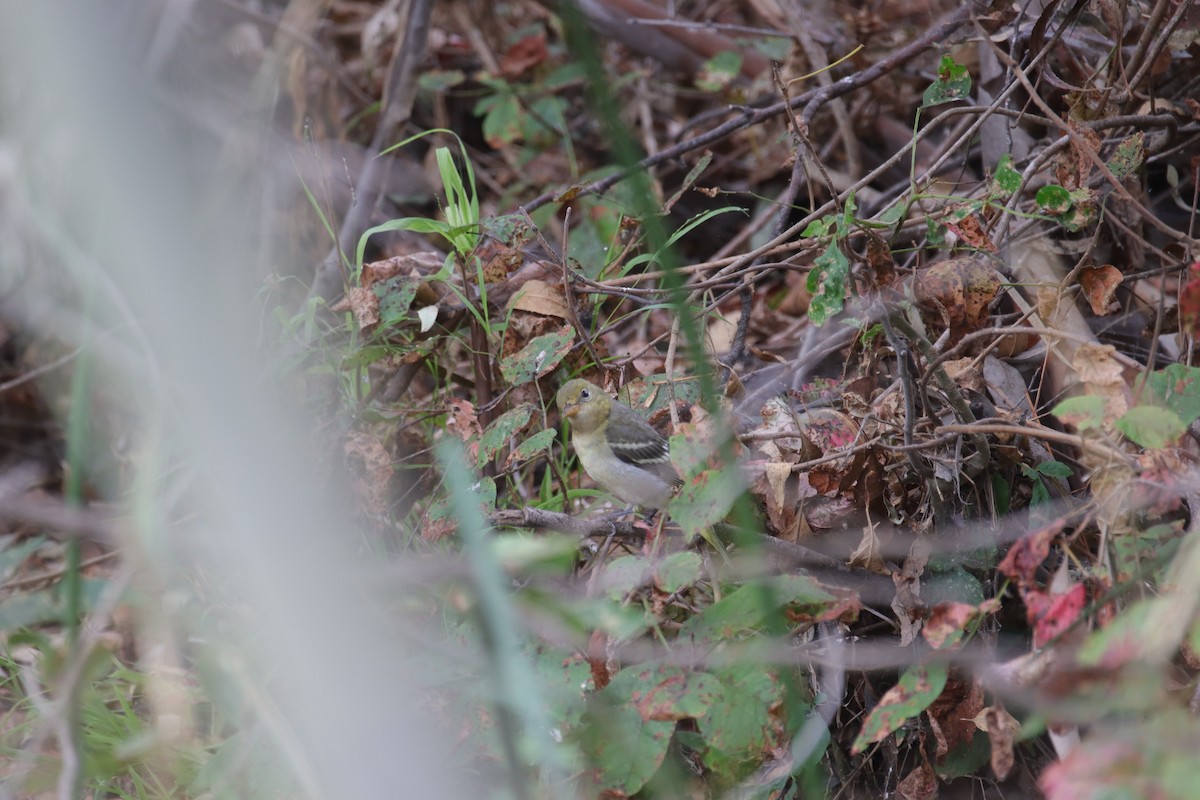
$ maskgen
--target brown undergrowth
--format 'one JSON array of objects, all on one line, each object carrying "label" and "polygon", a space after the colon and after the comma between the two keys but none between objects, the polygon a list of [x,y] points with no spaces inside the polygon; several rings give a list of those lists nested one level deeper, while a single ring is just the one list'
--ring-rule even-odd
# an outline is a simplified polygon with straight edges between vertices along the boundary
[{"label": "brown undergrowth", "polygon": [[[1192,342],[1200,313],[1195,228],[1200,112],[1195,102],[1197,24],[1182,3],[920,6],[899,2],[857,11],[757,1],[671,4],[675,14],[641,1],[364,4],[334,0],[305,18],[301,2],[268,13],[232,0],[194,11],[191,45],[226,53],[236,80],[280,68],[275,122],[291,155],[262,224],[288,230],[266,280],[285,380],[306,407],[314,476],[350,505],[354,542],[374,560],[367,595],[473,654],[455,675],[491,694],[432,684],[419,693],[440,731],[458,740],[466,773],[522,796],[903,797],[1192,797],[1188,768],[1200,733],[1195,585],[1200,574],[1193,522],[1200,386]],[[602,384],[669,435],[683,488],[660,518],[601,517],[611,504],[575,466],[551,398],[574,375]],[[56,525],[96,533],[83,562],[110,580],[111,531],[82,512],[68,520],[18,503],[6,514],[34,527],[13,530],[5,603],[26,599],[60,552],[21,546]],[[51,449],[68,436],[28,434],[55,416],[15,382],[49,361],[14,332],[7,339],[5,408],[24,421],[13,444]],[[65,485],[56,456],[35,483],[57,497]],[[39,631],[61,608],[6,625]],[[128,488],[112,464],[106,498]],[[68,390],[49,386],[42,395],[68,406]]]}]

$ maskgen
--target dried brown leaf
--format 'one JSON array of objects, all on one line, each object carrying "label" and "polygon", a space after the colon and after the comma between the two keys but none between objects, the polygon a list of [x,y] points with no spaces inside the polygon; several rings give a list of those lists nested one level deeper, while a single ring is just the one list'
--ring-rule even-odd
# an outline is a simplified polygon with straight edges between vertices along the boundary
[{"label": "dried brown leaf", "polygon": [[1101,316],[1111,313],[1109,308],[1113,302],[1115,292],[1123,279],[1122,273],[1114,266],[1107,264],[1100,267],[1086,267],[1081,270],[1079,279],[1084,295],[1088,301],[1094,314]]}]

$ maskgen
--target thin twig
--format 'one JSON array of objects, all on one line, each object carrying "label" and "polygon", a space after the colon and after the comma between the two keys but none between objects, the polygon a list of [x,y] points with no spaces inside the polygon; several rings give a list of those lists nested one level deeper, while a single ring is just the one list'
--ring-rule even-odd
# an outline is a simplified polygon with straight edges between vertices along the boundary
[{"label": "thin twig", "polygon": [[[941,22],[916,39],[901,47],[868,68],[836,82],[832,86],[806,92],[789,101],[779,102],[759,109],[743,108],[740,115],[702,134],[661,151],[634,164],[616,171],[613,175],[572,191],[572,197],[601,193],[635,173],[675,159],[687,153],[722,139],[739,130],[753,126],[782,114],[787,108],[806,108],[805,123],[809,122],[816,110],[831,100],[869,84],[915,58],[929,48],[941,45],[952,32],[968,20],[972,12],[971,5],[963,5],[944,16]],[[562,191],[546,192],[523,206],[524,210],[531,211],[555,200]]]},{"label": "thin twig", "polygon": [[1087,450],[1123,463],[1132,464],[1130,456],[1111,447],[1075,434],[1065,433],[1048,428],[984,422],[967,424],[946,424],[937,426],[932,432],[936,434],[948,433],[991,434],[1024,436],[1076,447],[1082,450]]},{"label": "thin twig", "polygon": [[994,47],[997,57],[1004,61],[1027,92],[1031,101],[1040,108],[1045,116],[1070,139],[1072,144],[1082,153],[1111,187],[1114,192],[1126,202],[1152,227],[1167,236],[1190,247],[1194,242],[1190,236],[1167,225],[1148,209],[1126,189],[1122,181],[1114,175],[1109,167],[1086,139],[1082,136],[1043,100],[1021,66],[1014,61],[1000,47]]},{"label": "thin twig", "polygon": [[48,364],[28,370],[18,377],[0,384],[0,394],[8,392],[42,376],[68,363],[78,357],[83,349],[79,348],[70,353],[63,356]]},{"label": "thin twig", "polygon": [[[569,223],[571,210],[569,206],[565,212],[563,227],[563,239],[560,260],[563,277],[563,290],[568,317],[591,359],[593,364],[607,371],[608,367],[600,357],[588,332],[583,325],[579,315],[576,300],[573,289],[574,276],[569,266],[568,259],[568,247]],[[549,248],[543,245],[547,252],[551,252]],[[526,213],[526,219],[533,223]]]},{"label": "thin twig", "polygon": [[382,198],[382,194],[393,159],[379,157],[379,153],[398,138],[399,133],[410,118],[417,91],[417,80],[426,49],[433,0],[412,0],[403,40],[395,49],[387,77],[380,119],[371,143],[364,155],[364,160],[358,183],[358,202],[349,207],[339,232],[336,244],[316,271],[309,296],[331,300],[343,293],[342,254],[353,252],[358,238],[368,227],[371,217]]}]

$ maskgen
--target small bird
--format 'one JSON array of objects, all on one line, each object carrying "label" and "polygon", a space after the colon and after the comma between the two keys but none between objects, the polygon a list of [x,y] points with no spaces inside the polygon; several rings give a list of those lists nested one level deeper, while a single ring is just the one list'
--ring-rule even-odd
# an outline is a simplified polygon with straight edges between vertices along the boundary
[{"label": "small bird", "polygon": [[564,384],[557,393],[557,403],[563,416],[570,420],[572,446],[587,474],[600,485],[624,502],[650,509],[663,509],[682,480],[670,462],[668,441],[630,408],[611,397],[596,385],[582,379],[573,379]]}]

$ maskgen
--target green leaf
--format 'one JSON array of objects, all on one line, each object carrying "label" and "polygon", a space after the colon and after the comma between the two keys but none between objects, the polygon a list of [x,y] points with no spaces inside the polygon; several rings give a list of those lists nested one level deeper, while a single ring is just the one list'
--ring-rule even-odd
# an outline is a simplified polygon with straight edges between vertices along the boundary
[{"label": "green leaf", "polygon": [[[62,600],[54,589],[45,589],[29,593],[13,594],[0,600],[0,632],[6,632],[21,628],[52,622],[61,621],[64,611]],[[94,605],[100,594],[110,584],[106,579],[83,579],[83,600],[80,611],[85,613]]]},{"label": "green leaf", "polygon": [[438,147],[434,153],[438,171],[443,186],[446,202],[442,209],[443,214],[450,227],[449,235],[445,236],[458,253],[464,257],[477,247],[479,239],[479,210],[473,169],[464,149],[463,156],[463,169],[470,185],[464,183],[453,154],[448,147]]},{"label": "green leaf", "polygon": [[939,223],[930,216],[926,221],[926,238],[928,246],[933,247],[938,247],[944,245],[946,241],[946,234],[947,230],[945,226]]},{"label": "green leaf", "polygon": [[[685,671],[682,667],[667,665],[648,665],[628,668],[621,671],[610,686],[616,685],[615,691],[621,693],[625,692],[643,719],[672,721],[703,716],[723,692],[720,682],[712,675],[702,672]],[[619,680],[628,673],[628,685]]]},{"label": "green leaf", "polygon": [[1047,185],[1039,189],[1035,196],[1036,203],[1045,211],[1051,214],[1063,214],[1071,207],[1071,199],[1070,194],[1064,187],[1057,185]]},{"label": "green leaf", "polygon": [[1136,444],[1149,449],[1161,449],[1173,444],[1187,431],[1187,426],[1174,411],[1150,406],[1137,406],[1126,413],[1114,423],[1115,427]]},{"label": "green leaf", "polygon": [[618,791],[627,796],[638,792],[660,767],[668,749],[675,722],[643,719],[636,709],[627,705],[620,705],[605,714],[603,727],[592,725],[585,727],[584,749],[589,752],[599,773],[598,778],[603,788]]},{"label": "green leaf", "polygon": [[1004,515],[1008,513],[1010,509],[1011,497],[1011,487],[1007,479],[998,473],[993,472],[991,478],[996,513],[999,515]]},{"label": "green leaf", "polygon": [[539,649],[533,660],[533,668],[547,703],[547,710],[553,722],[563,727],[573,727],[579,724],[585,707],[586,692],[593,686],[590,666],[584,657],[565,649],[555,649],[546,645]]},{"label": "green leaf", "polygon": [[453,226],[446,222],[422,217],[407,217],[387,221],[369,229],[360,236],[356,251],[356,277],[361,273],[366,247],[369,240],[375,234],[397,231],[407,231],[419,233],[434,233],[450,241],[453,235]]},{"label": "green leaf", "polygon": [[1067,399],[1059,403],[1050,412],[1061,419],[1064,423],[1072,425],[1081,431],[1090,428],[1103,426],[1105,414],[1105,402],[1103,397],[1092,395],[1085,395]]},{"label": "green leaf", "polygon": [[669,516],[678,523],[689,540],[701,535],[708,529],[725,518],[745,488],[740,472],[735,468],[705,469],[687,480],[677,496],[670,501],[668,508]]},{"label": "green leaf", "polygon": [[893,227],[906,219],[909,208],[907,204],[899,202],[892,205],[874,219],[875,222],[886,227]]},{"label": "green leaf", "polygon": [[567,128],[565,113],[567,109],[567,102],[565,98],[551,95],[537,99],[530,107],[530,113],[526,117],[525,133],[527,139],[537,139],[538,145],[543,145],[562,137]]},{"label": "green leaf", "polygon": [[24,562],[26,558],[47,542],[45,538],[35,536],[14,545],[11,541],[0,552],[0,583],[6,582]]},{"label": "green leaf", "polygon": [[340,362],[341,369],[353,369],[368,366],[394,353],[392,348],[382,345],[376,346],[364,346],[345,355]]},{"label": "green leaf", "polygon": [[1047,477],[1065,479],[1070,478],[1073,472],[1070,466],[1061,462],[1054,460],[1042,462],[1036,466],[1037,472]]},{"label": "green leaf", "polygon": [[586,77],[586,71],[581,63],[577,61],[571,61],[556,68],[540,82],[545,90],[553,90],[566,88],[573,84],[583,81]]},{"label": "green leaf", "polygon": [[525,403],[503,414],[490,424],[481,437],[476,466],[481,467],[493,459],[515,436],[530,420],[534,409],[532,403]]},{"label": "green leaf", "polygon": [[826,216],[810,222],[800,236],[804,238],[818,238],[828,235],[836,226],[837,222],[837,218],[833,216]]},{"label": "green leaf", "polygon": [[844,233],[849,232],[855,223],[855,213],[857,210],[857,202],[852,189],[844,201],[841,216],[841,225],[840,230]]},{"label": "green leaf", "polygon": [[663,204],[663,212],[669,212],[686,192],[692,189],[695,182],[712,161],[713,155],[711,151],[706,150],[695,165],[691,167],[678,188]]},{"label": "green leaf", "polygon": [[482,129],[485,140],[492,148],[499,149],[521,138],[523,111],[517,97],[512,93],[503,93],[481,99],[475,106],[475,115],[483,117]]},{"label": "green leaf", "polygon": [[977,730],[969,742],[961,742],[953,748],[943,757],[937,761],[935,769],[938,775],[944,779],[949,780],[954,778],[971,776],[988,763],[991,753],[991,748],[987,735]]},{"label": "green leaf", "polygon": [[[1046,483],[1039,477],[1034,477],[1032,489],[1030,493],[1030,507],[1042,506],[1046,504],[1050,503],[1050,491],[1046,487]],[[1023,468],[1025,464],[1021,464]]]},{"label": "green leaf", "polygon": [[[1147,651],[1148,647],[1153,649],[1156,636],[1147,632],[1161,630],[1161,623],[1170,612],[1175,601],[1168,597],[1157,597],[1152,599],[1136,601],[1126,608],[1102,629],[1094,632],[1080,645],[1076,658],[1081,665],[1106,667],[1116,669],[1128,663],[1158,656]],[[1173,652],[1177,642],[1170,642],[1170,648]]]},{"label": "green leaf", "polygon": [[1149,400],[1156,404],[1164,406],[1177,414],[1185,425],[1189,425],[1200,416],[1200,368],[1181,364],[1174,364],[1148,375]]},{"label": "green leaf", "polygon": [[559,432],[553,428],[545,428],[526,439],[512,453],[506,462],[510,466],[519,464],[533,459],[549,451]]},{"label": "green leaf", "polygon": [[421,92],[431,94],[441,93],[462,83],[466,80],[466,74],[461,70],[430,70],[422,73],[418,79],[418,86]]},{"label": "green leaf", "polygon": [[1140,131],[1123,140],[1117,147],[1112,158],[1107,164],[1116,178],[1123,179],[1141,167],[1145,157],[1145,133]]},{"label": "green leaf", "polygon": [[596,581],[596,589],[606,596],[619,600],[626,597],[646,585],[650,577],[650,569],[647,559],[640,555],[624,555],[616,558],[603,565]]},{"label": "green leaf", "polygon": [[950,570],[936,573],[930,577],[921,591],[922,602],[930,608],[944,602],[954,602],[972,605],[978,605],[984,602],[985,598],[984,588],[978,578],[960,567],[956,566]]},{"label": "green leaf", "polygon": [[506,572],[513,574],[528,575],[532,572],[566,576],[574,566],[578,555],[579,544],[577,538],[562,534],[540,534],[534,537],[527,533],[505,533],[492,536],[494,551],[497,560]]},{"label": "green leaf", "polygon": [[946,685],[948,675],[946,666],[941,663],[911,667],[901,676],[897,684],[887,691],[868,716],[862,731],[853,744],[851,753],[856,755],[864,750],[870,744],[881,741],[902,726],[910,719],[917,717],[937,699]]},{"label": "green leaf", "polygon": [[698,378],[685,378],[672,381],[664,374],[656,374],[632,380],[623,387],[621,399],[645,419],[662,409],[667,408],[672,399],[693,405],[700,401],[700,382]]},{"label": "green leaf", "polygon": [[674,719],[648,718],[641,711],[659,708],[656,704],[636,704],[634,699],[657,695],[664,709],[681,710],[671,702],[676,699],[662,682],[686,681],[682,670],[675,668],[629,667],[617,673],[605,688],[596,694],[590,706],[587,722],[580,732],[580,744],[596,766],[601,787],[631,795],[639,791],[660,767],[667,752],[676,723]]},{"label": "green leaf", "polygon": [[991,191],[992,196],[1001,199],[1007,199],[1021,187],[1021,175],[1012,165],[1012,158],[1010,154],[1005,154],[1000,158],[993,176]]},{"label": "green leaf", "polygon": [[568,630],[586,637],[597,630],[616,639],[628,639],[645,633],[654,623],[648,612],[640,607],[630,606],[619,597],[566,598],[559,592],[539,592],[531,589],[527,589],[517,596],[519,601],[539,619],[545,618]]},{"label": "green leaf", "polygon": [[414,298],[420,281],[416,277],[397,275],[372,284],[371,290],[379,300],[380,305],[379,310],[381,323],[386,327],[400,322],[404,320]]},{"label": "green leaf", "polygon": [[[681,639],[692,639],[701,642],[730,640],[759,629],[765,624],[767,615],[777,613],[782,606],[799,606],[818,611],[837,600],[810,577],[802,575],[790,575],[771,578],[743,585],[683,624],[679,635]],[[769,606],[764,601],[764,591],[768,596]]]},{"label": "green leaf", "polygon": [[832,241],[822,255],[816,258],[807,278],[807,285],[812,297],[808,313],[809,320],[816,326],[820,326],[831,317],[840,312],[844,305],[846,282],[849,272],[849,261],[836,242]]},{"label": "green leaf", "polygon": [[532,241],[536,236],[525,216],[518,214],[501,214],[481,221],[480,230],[483,235],[512,247],[520,247]]},{"label": "green leaf", "polygon": [[[884,334],[884,328],[880,323],[874,323],[861,332],[860,339],[864,347],[868,347],[879,337]],[[847,323],[852,325],[851,318],[847,318]]]},{"label": "green leaf", "polygon": [[695,82],[697,87],[705,91],[714,92],[720,91],[730,85],[740,72],[743,59],[741,54],[733,50],[728,50],[719,53],[706,62],[697,76]]},{"label": "green leaf", "polygon": [[501,374],[510,385],[519,386],[532,381],[554,370],[570,350],[575,338],[573,330],[569,325],[556,332],[536,337],[518,352],[502,359],[500,364]]},{"label": "green leaf", "polygon": [[1111,543],[1113,554],[1113,561],[1119,581],[1152,580],[1156,577],[1154,573],[1168,563],[1177,551],[1181,540],[1182,532],[1171,525],[1162,524],[1153,526],[1143,531],[1134,530],[1126,531],[1113,535]]},{"label": "green leaf", "polygon": [[1084,187],[1072,190],[1069,194],[1071,204],[1068,210],[1059,215],[1059,221],[1067,230],[1078,231],[1094,223],[1098,214],[1095,192],[1091,189]]},{"label": "green leaf", "polygon": [[[484,477],[471,486],[472,499],[478,506],[480,512],[485,519],[495,510],[496,490],[495,482],[490,478]],[[426,525],[427,529],[431,527],[436,528],[439,523],[444,523],[446,528],[444,534],[457,530],[457,519],[452,510],[449,500],[443,497],[432,504],[427,515]]]},{"label": "green leaf", "polygon": [[693,437],[683,434],[675,434],[670,437],[669,448],[672,464],[679,475],[684,477],[686,483],[688,479],[700,475],[707,467],[716,447],[714,442],[707,438],[701,436]]},{"label": "green leaf", "polygon": [[63,611],[52,589],[45,589],[34,592],[15,594],[0,600],[0,633],[16,629],[60,620]]},{"label": "green leaf", "polygon": [[706,715],[698,720],[698,726],[707,748],[703,750],[705,764],[727,781],[736,780],[753,767],[767,743],[773,724],[770,709],[777,707],[783,699],[782,687],[773,671],[756,664],[741,664],[714,672],[723,689]]},{"label": "green leaf", "polygon": [[703,563],[700,555],[692,551],[682,551],[671,554],[664,559],[654,569],[655,583],[662,592],[675,593],[697,582],[703,576]]},{"label": "green leaf", "polygon": [[970,75],[966,67],[957,63],[949,54],[942,56],[939,67],[937,79],[924,91],[922,99],[922,109],[962,99],[968,96],[972,84]]}]

